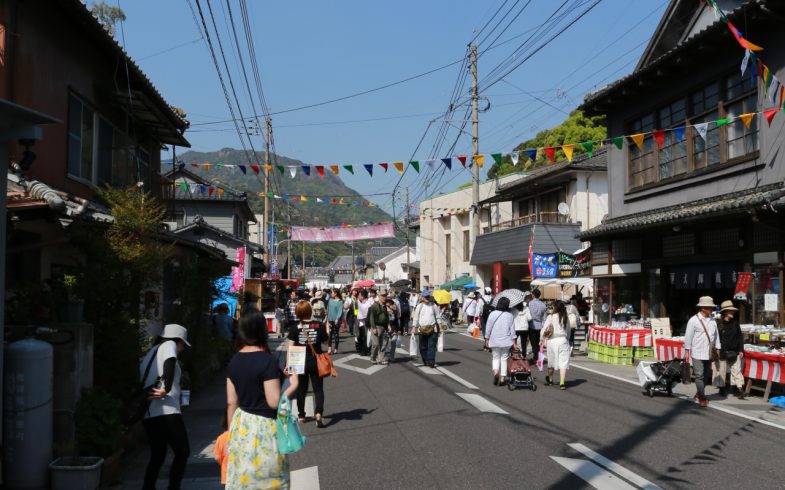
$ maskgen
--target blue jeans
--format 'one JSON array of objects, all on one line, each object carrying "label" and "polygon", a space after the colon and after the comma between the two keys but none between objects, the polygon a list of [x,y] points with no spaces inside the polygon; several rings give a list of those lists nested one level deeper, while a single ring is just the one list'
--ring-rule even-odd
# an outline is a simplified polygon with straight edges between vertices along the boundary
[{"label": "blue jeans", "polygon": [[420,352],[423,363],[427,365],[430,364],[435,363],[436,349],[438,337],[438,333],[435,331],[429,335],[424,335],[420,334],[419,339]]}]

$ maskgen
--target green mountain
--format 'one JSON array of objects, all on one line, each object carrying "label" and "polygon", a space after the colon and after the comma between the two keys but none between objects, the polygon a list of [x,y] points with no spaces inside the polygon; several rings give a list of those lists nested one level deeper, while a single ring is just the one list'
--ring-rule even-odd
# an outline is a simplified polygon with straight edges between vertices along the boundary
[{"label": "green mountain", "polygon": [[[341,178],[326,168],[323,177],[319,176],[315,167],[311,167],[311,176],[304,175],[301,166],[304,162],[273,154],[270,158],[274,165],[298,166],[296,177],[292,179],[287,167],[283,175],[274,167],[270,174],[269,191],[279,196],[298,196],[298,202],[270,198],[270,221],[281,225],[332,226],[343,223],[357,226],[366,223],[388,222],[394,219],[379,207],[364,205],[356,206],[354,202],[369,202],[361,194],[345,185]],[[264,170],[257,176],[250,167],[256,161],[249,161],[248,154],[242,150],[225,148],[215,152],[201,152],[189,151],[178,156],[178,160],[185,163],[211,163],[211,170],[186,166],[189,170],[211,181],[221,183],[248,194],[251,207],[255,213],[263,213],[263,198],[258,195],[263,191]],[[337,255],[351,255],[351,244],[338,242],[308,246],[309,251],[307,261],[319,266],[326,266]],[[386,239],[381,241],[365,242],[355,242],[355,254],[362,254],[366,248],[374,245],[392,246],[401,244],[400,239]],[[247,173],[216,168],[219,163],[227,165],[247,165]],[[330,204],[328,200],[344,198],[345,205]],[[264,152],[257,152],[258,162],[264,162]],[[316,195],[328,202],[317,203]],[[299,196],[306,196],[307,202],[300,201]],[[165,165],[163,171],[172,168]],[[282,232],[280,239],[286,238]]]}]

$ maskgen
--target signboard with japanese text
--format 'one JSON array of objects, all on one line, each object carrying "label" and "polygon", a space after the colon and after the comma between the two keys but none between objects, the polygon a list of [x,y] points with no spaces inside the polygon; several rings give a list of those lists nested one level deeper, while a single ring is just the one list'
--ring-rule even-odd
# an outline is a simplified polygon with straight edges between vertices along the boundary
[{"label": "signboard with japanese text", "polygon": [[557,254],[538,254],[534,253],[532,256],[532,276],[536,278],[555,278],[558,265],[557,258]]}]

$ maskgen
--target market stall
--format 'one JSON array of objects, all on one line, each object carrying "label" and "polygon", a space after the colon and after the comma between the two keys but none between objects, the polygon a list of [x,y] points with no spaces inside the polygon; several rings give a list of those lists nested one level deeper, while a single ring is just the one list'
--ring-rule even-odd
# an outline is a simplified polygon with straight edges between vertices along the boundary
[{"label": "market stall", "polygon": [[614,322],[611,326],[605,327],[590,325],[588,334],[589,342],[588,356],[593,359],[611,364],[624,365],[632,365],[634,359],[649,358],[653,356],[653,335],[650,323],[643,321],[639,322]]}]

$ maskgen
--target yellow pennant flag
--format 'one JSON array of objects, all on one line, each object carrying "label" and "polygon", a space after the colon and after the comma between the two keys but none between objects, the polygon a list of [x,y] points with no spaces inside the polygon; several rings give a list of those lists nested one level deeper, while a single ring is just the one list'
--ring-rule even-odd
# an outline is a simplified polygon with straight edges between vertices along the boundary
[{"label": "yellow pennant flag", "polygon": [[330,165],[330,167],[331,171],[335,174],[338,174],[339,172],[339,166],[337,165]]},{"label": "yellow pennant flag", "polygon": [[752,120],[755,114],[756,113],[746,113],[738,116],[743,122],[746,127],[749,128]]},{"label": "yellow pennant flag", "polygon": [[265,165],[263,166],[266,171],[269,172],[272,170],[272,165]]},{"label": "yellow pennant flag", "polygon": [[224,189],[219,187],[217,191],[218,193],[218,197],[221,198],[224,192]]},{"label": "yellow pennant flag", "polygon": [[575,144],[568,144],[566,145],[562,145],[562,147],[561,147],[565,154],[566,158],[570,161],[572,161],[572,158]]},{"label": "yellow pennant flag", "polygon": [[397,162],[393,162],[394,167],[398,170],[399,174],[402,174],[403,172],[403,162],[401,161]]},{"label": "yellow pennant flag", "polygon": [[643,150],[643,142],[645,135],[644,133],[638,133],[640,134],[629,135],[629,138],[633,140],[633,141],[640,150]]},{"label": "yellow pennant flag", "polygon": [[210,169],[210,164],[208,163],[206,163],[203,165],[206,171],[209,171]]},{"label": "yellow pennant flag", "polygon": [[484,160],[485,156],[481,154],[477,155],[473,155],[473,159],[481,170],[483,167]]},{"label": "yellow pennant flag", "polygon": [[306,196],[302,195],[300,197],[301,202],[302,201],[307,202]]}]

